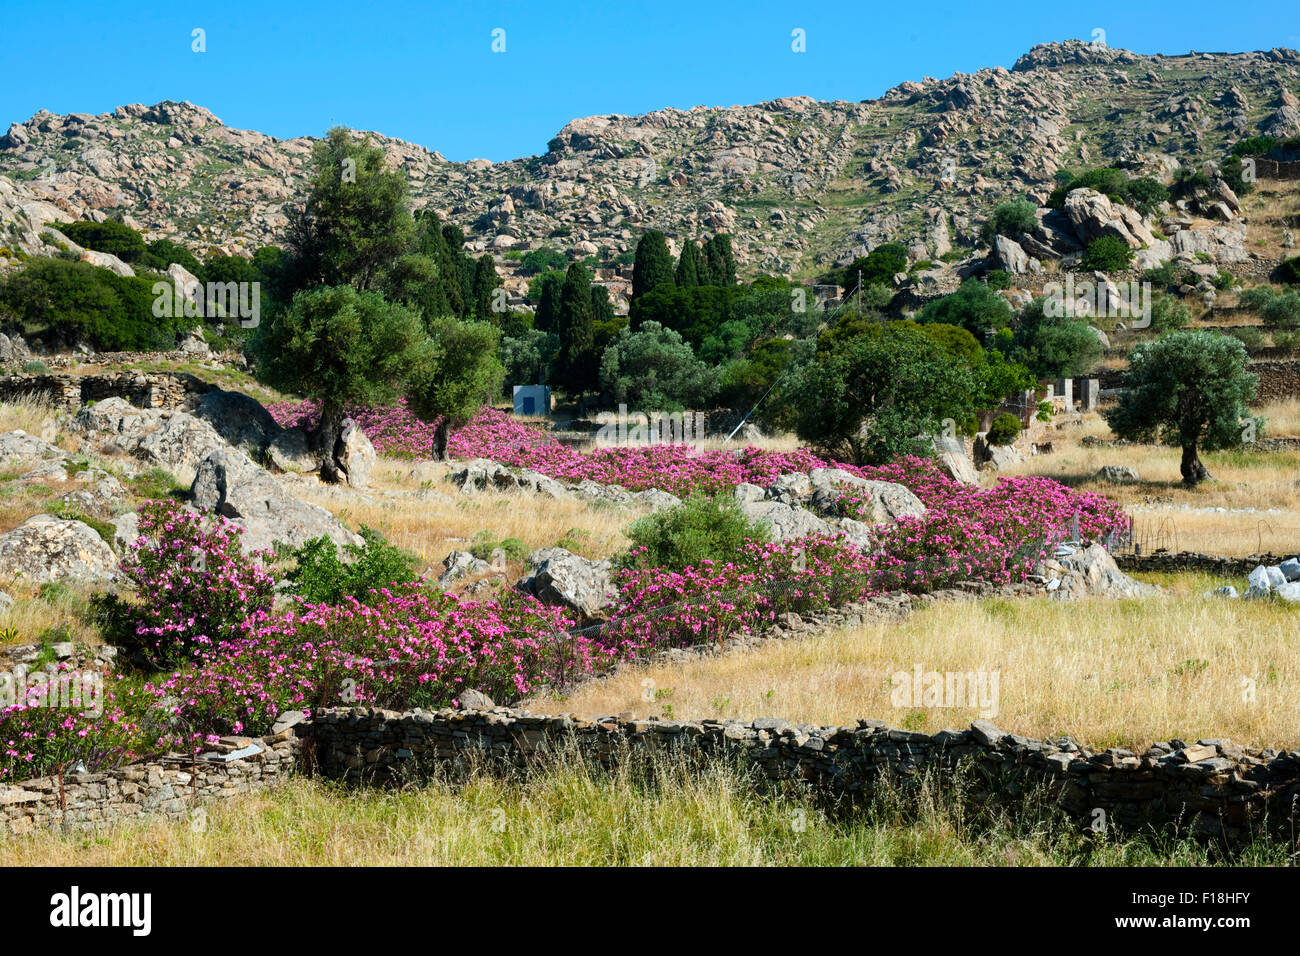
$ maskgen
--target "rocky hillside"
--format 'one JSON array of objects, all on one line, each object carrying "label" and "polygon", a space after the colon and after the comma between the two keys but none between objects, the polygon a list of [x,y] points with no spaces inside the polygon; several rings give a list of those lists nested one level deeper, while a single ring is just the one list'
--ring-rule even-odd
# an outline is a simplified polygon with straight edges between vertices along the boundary
[{"label": "rocky hillside", "polygon": [[[888,239],[909,244],[914,259],[938,258],[976,245],[979,221],[1002,199],[1028,193],[1042,204],[1059,169],[1116,163],[1165,176],[1180,164],[1222,159],[1226,147],[1255,132],[1287,137],[1300,133],[1300,54],[1293,50],[1152,57],[1072,41],[1035,47],[1013,66],[901,84],[874,101],[828,103],[796,96],[744,107],[667,109],[640,116],[607,115],[572,120],[538,156],[506,162],[449,162],[437,152],[376,134],[371,136],[409,176],[414,197],[468,229],[472,251],[526,249],[548,242],[577,256],[600,255],[612,262],[631,250],[642,229],[659,227],[675,241],[717,231],[733,232],[741,271],[810,276]],[[138,228],[183,239],[198,250],[244,251],[280,239],[288,208],[301,194],[313,139],[286,140],[227,127],[209,111],[189,103],[164,102],[151,107],[133,103],[103,115],[38,113],[0,139],[0,213],[8,224],[0,246],[38,245],[41,226],[55,216],[100,218],[117,212]]]}]

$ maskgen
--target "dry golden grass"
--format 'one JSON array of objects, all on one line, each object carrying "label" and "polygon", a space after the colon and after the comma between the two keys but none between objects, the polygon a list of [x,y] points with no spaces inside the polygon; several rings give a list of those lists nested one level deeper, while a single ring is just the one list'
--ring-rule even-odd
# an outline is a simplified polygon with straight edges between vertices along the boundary
[{"label": "dry golden grass", "polygon": [[[1258,552],[1289,553],[1300,549],[1300,453],[1239,450],[1201,455],[1214,479],[1191,490],[1182,484],[1180,470],[1181,449],[1161,446],[1085,446],[1081,440],[1087,436],[1113,438],[1103,419],[1094,412],[1081,416],[1081,422],[1047,434],[1055,449],[1052,454],[1034,456],[1007,471],[1012,474],[1044,475],[1081,490],[1102,493],[1134,514],[1138,538],[1148,550],[1161,547],[1227,555],[1245,555]],[[1300,401],[1290,400],[1264,406],[1259,410],[1267,419],[1265,436],[1300,433]],[[1099,468],[1106,464],[1134,466],[1141,478],[1138,482],[1117,484],[1098,479]]]},{"label": "dry golden grass", "polygon": [[96,834],[47,832],[0,840],[0,865],[11,866],[378,866],[483,865],[506,866],[676,866],[1139,865],[1198,866],[1210,864],[1285,865],[1288,848],[1285,841],[1258,839],[1225,855],[1203,840],[1127,837],[1115,831],[1104,840],[1086,837],[1056,814],[1042,793],[1031,794],[1015,812],[976,813],[929,777],[908,794],[882,787],[868,805],[840,814],[789,793],[761,798],[738,767],[716,760],[697,771],[661,754],[650,766],[601,771],[571,757],[518,783],[480,775],[459,786],[440,783],[398,791],[346,790],[308,780],[292,779],[271,792],[214,802],[194,821],[126,823]]},{"label": "dry golden grass", "polygon": [[[1250,745],[1295,747],[1300,741],[1300,638],[1294,608],[1263,602],[1226,602],[1197,594],[1128,602],[1094,599],[1071,603],[1040,599],[933,605],[898,621],[881,622],[798,641],[773,641],[756,650],[680,663],[626,669],[605,680],[584,685],[562,699],[541,696],[526,703],[533,712],[691,717],[774,717],[817,724],[850,724],[865,716],[926,732],[964,726],[981,715],[977,708],[893,707],[890,680],[897,672],[998,672],[999,692],[995,723],[1006,730],[1041,739],[1066,734],[1091,747],[1124,746],[1140,751],[1155,740],[1225,737]],[[1255,680],[1255,700],[1244,693],[1246,679]]]},{"label": "dry golden grass", "polygon": [[[420,556],[425,563],[435,566],[452,550],[467,550],[480,534],[495,541],[514,538],[522,544],[524,553],[563,541],[570,551],[600,559],[628,546],[621,530],[646,511],[577,500],[550,500],[527,494],[488,491],[462,496],[453,485],[443,480],[447,467],[438,463],[380,460],[372,477],[373,490],[360,493],[325,485],[314,479],[297,479],[290,486],[292,494],[325,507],[354,529],[364,524],[381,531],[390,542]],[[523,566],[513,561],[507,570],[517,575]]]}]

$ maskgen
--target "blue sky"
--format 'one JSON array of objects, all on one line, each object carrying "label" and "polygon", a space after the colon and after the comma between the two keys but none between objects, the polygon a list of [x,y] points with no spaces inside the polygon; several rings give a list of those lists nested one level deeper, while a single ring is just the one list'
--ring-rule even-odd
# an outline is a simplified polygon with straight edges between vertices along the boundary
[{"label": "blue sky", "polygon": [[[480,157],[496,161],[545,152],[547,142],[569,118],[604,113],[638,114],[659,108],[747,104],[787,95],[853,100],[875,97],[903,80],[1007,66],[1034,43],[1104,32],[1109,45],[1148,54],[1300,47],[1300,5],[1285,3],[1076,4],[1000,3],[983,6],[939,0],[845,4],[675,2],[461,0],[455,3],[315,2],[288,0],[170,3],[64,0],[53,6],[0,0],[0,130],[38,111],[102,113],[124,103],[187,99],[211,110],[229,125],[285,137],[321,134],[334,123],[378,131],[435,149],[454,161]],[[205,52],[192,51],[194,29],[205,30]],[[493,30],[504,30],[505,52],[493,53]],[[806,52],[792,51],[795,29],[803,30]]]}]

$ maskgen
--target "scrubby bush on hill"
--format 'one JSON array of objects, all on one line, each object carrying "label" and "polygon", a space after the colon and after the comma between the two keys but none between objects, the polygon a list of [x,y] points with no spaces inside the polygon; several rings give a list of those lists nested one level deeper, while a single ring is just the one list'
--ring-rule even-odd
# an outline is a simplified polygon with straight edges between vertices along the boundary
[{"label": "scrubby bush on hill", "polygon": [[996,417],[987,431],[987,440],[989,444],[1001,446],[1009,445],[1019,433],[1021,429],[1020,420],[1010,413],[1003,413]]},{"label": "scrubby bush on hill", "polygon": [[634,523],[624,533],[635,545],[622,559],[623,566],[636,569],[659,568],[680,572],[688,567],[703,568],[709,563],[722,564],[740,552],[745,542],[751,539],[762,540],[766,535],[766,527],[749,521],[734,498],[726,495],[708,496],[696,493],[679,505],[661,510]]},{"label": "scrubby bush on hill", "polygon": [[1093,240],[1087,247],[1082,258],[1082,266],[1088,270],[1111,271],[1123,270],[1128,267],[1133,257],[1133,251],[1125,241],[1116,236],[1105,235]]}]

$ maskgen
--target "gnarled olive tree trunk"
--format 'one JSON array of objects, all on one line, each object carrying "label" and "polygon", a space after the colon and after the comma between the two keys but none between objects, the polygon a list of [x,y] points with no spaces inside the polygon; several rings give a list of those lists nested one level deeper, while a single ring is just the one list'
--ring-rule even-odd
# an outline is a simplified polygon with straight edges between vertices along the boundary
[{"label": "gnarled olive tree trunk", "polygon": [[1180,470],[1182,477],[1183,483],[1189,486],[1193,486],[1212,477],[1199,458],[1197,446],[1194,444],[1183,446]]}]

